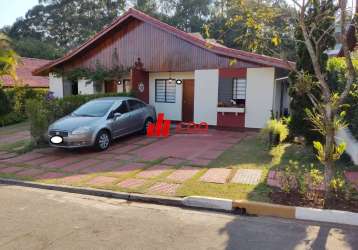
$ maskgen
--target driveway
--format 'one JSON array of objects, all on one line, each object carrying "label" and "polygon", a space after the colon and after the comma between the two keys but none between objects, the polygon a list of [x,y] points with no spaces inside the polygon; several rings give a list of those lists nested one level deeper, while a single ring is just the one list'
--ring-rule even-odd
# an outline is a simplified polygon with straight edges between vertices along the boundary
[{"label": "driveway", "polygon": [[248,249],[252,250],[257,249],[341,249],[357,249],[358,243],[358,228],[346,226],[262,217],[244,217],[226,214],[190,210],[154,205],[135,203],[130,203],[120,200],[108,199],[43,190],[16,187],[0,186],[1,205],[0,210],[0,218],[2,229],[0,233],[0,249],[119,249]]},{"label": "driveway", "polygon": [[[236,173],[232,168],[213,168],[208,171],[208,165],[220,156],[223,152],[253,133],[211,130],[206,134],[175,134],[166,138],[149,138],[145,136],[136,135],[118,140],[105,152],[97,152],[87,149],[69,151],[51,148],[40,149],[19,156],[0,160],[0,177],[13,178],[76,186],[84,186],[130,192],[135,192],[166,195],[180,195],[180,190],[185,190],[186,183],[193,184],[192,180],[200,183],[227,184]],[[258,182],[262,176],[260,171],[255,178]]]}]

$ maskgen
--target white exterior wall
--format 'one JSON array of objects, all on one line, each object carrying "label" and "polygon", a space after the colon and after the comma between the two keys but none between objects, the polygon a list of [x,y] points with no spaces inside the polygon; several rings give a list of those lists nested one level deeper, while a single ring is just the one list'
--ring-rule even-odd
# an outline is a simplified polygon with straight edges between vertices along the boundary
[{"label": "white exterior wall", "polygon": [[217,125],[217,117],[218,95],[219,70],[216,69],[212,70],[195,70],[195,79],[194,102],[194,123],[206,122],[210,125]]},{"label": "white exterior wall", "polygon": [[53,92],[54,97],[63,98],[63,81],[62,77],[56,77],[54,74],[50,73],[49,76],[49,91]]},{"label": "white exterior wall", "polygon": [[247,87],[246,94],[245,117],[245,128],[263,128],[266,124],[267,120],[269,120],[271,116],[271,111],[273,107],[275,75],[275,68],[247,68]]},{"label": "white exterior wall", "polygon": [[89,95],[94,94],[94,86],[93,82],[85,79],[81,79],[79,80],[78,81],[78,93],[81,95]]},{"label": "white exterior wall", "polygon": [[155,106],[157,113],[164,113],[166,119],[177,121],[182,121],[182,109],[183,85],[176,85],[176,99],[175,103],[155,103],[155,79],[169,79],[170,77],[174,79],[194,79],[194,72],[170,72],[172,73],[164,72],[159,73],[149,73],[149,103],[154,106]]}]

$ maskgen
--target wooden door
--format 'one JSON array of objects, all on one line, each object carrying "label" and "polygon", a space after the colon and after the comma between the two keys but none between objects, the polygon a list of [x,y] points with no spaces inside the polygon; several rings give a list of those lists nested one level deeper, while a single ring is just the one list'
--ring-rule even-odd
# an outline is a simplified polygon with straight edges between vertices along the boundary
[{"label": "wooden door", "polygon": [[184,80],[183,83],[183,92],[182,111],[182,117],[183,121],[187,122],[191,122],[195,119],[193,119],[194,111],[194,80]]},{"label": "wooden door", "polygon": [[105,93],[116,93],[117,91],[117,82],[115,81],[106,81],[105,84]]}]

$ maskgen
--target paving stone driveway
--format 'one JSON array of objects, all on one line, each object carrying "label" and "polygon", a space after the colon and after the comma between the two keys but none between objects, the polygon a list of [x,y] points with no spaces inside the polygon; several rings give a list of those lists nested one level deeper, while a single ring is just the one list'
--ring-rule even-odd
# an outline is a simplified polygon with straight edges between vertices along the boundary
[{"label": "paving stone driveway", "polygon": [[[97,152],[89,149],[75,150],[71,151],[51,148],[41,149],[12,158],[0,160],[0,176],[12,178],[19,178],[61,184],[102,188],[113,187],[130,191],[134,191],[144,187],[144,192],[157,194],[174,195],[181,185],[192,178],[204,168],[200,182],[225,183],[230,182],[229,178],[236,175],[231,168],[213,168],[206,171],[205,167],[218,157],[226,150],[250,133],[209,130],[208,134],[193,135],[179,134],[173,135],[166,138],[151,138],[137,135],[121,139],[113,144],[107,152]],[[254,182],[260,178],[260,173],[255,172]],[[235,178],[235,182],[239,182],[240,178]],[[241,179],[246,180],[244,175]]]}]

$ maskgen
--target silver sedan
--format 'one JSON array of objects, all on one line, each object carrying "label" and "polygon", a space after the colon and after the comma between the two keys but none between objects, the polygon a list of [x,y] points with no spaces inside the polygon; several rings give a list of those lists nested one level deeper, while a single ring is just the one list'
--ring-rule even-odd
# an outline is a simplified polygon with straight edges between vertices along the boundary
[{"label": "silver sedan", "polygon": [[93,146],[100,150],[106,150],[109,146],[112,140],[122,136],[141,131],[145,132],[148,125],[156,120],[156,112],[154,107],[146,104],[138,99],[129,97],[107,97],[93,100],[86,103],[69,115],[60,119],[49,126],[48,135],[50,145],[54,147],[69,148],[76,148]]}]

